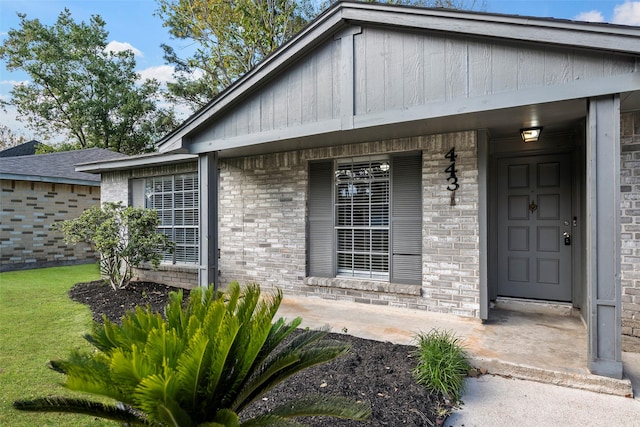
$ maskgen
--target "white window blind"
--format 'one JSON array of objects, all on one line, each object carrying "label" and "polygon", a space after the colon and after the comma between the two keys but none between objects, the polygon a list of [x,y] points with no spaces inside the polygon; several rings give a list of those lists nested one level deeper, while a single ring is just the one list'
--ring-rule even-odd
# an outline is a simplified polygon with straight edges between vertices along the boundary
[{"label": "white window blind", "polygon": [[156,210],[161,220],[159,230],[170,238],[176,245],[174,253],[164,253],[163,262],[194,264],[198,263],[199,236],[198,223],[199,219],[198,204],[198,182],[197,173],[147,178],[145,185],[146,207]]},{"label": "white window blind", "polygon": [[389,276],[390,247],[389,242],[390,188],[390,163],[388,157],[361,157],[363,158],[342,159],[337,162],[335,173],[335,227],[337,250],[337,275],[344,276],[370,278],[387,280]]}]

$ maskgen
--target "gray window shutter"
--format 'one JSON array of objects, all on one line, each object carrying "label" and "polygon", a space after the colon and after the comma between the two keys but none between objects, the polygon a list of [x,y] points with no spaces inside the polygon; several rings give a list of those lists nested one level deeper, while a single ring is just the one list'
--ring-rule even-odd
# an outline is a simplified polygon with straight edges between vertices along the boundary
[{"label": "gray window shutter", "polygon": [[394,283],[415,284],[421,284],[422,280],[422,164],[421,154],[407,156],[392,157],[392,201],[391,228],[392,250],[392,261],[390,281]]},{"label": "gray window shutter", "polygon": [[322,277],[334,277],[334,251],[333,238],[334,234],[333,227],[333,162],[329,161],[309,163],[309,198],[308,207],[309,241],[308,260],[309,276]]},{"label": "gray window shutter", "polygon": [[129,191],[130,191],[129,200],[129,205],[136,208],[145,208],[145,202],[144,200],[145,196],[144,179],[131,179]]}]

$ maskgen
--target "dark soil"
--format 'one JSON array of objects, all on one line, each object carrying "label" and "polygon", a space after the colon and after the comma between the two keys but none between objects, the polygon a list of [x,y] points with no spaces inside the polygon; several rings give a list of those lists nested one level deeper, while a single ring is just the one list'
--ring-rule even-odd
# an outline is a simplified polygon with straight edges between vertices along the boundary
[{"label": "dark soil", "polygon": [[[312,394],[342,395],[370,403],[372,410],[371,421],[365,423],[329,418],[315,418],[303,420],[309,426],[332,426],[336,427],[368,425],[373,426],[432,426],[436,424],[436,408],[440,398],[431,395],[413,379],[411,372],[417,362],[413,355],[414,347],[363,339],[340,333],[330,333],[329,338],[351,343],[352,349],[350,353],[331,362],[311,368],[296,375],[277,387],[247,410],[244,415],[261,412],[295,397]],[[133,309],[137,305],[148,305],[154,310],[163,311],[169,292],[177,289],[154,283],[140,282],[132,283],[125,290],[114,291],[107,285],[97,282],[77,284],[69,293],[71,298],[90,307],[95,321],[102,321],[103,315],[112,321],[119,322],[125,311]]]}]

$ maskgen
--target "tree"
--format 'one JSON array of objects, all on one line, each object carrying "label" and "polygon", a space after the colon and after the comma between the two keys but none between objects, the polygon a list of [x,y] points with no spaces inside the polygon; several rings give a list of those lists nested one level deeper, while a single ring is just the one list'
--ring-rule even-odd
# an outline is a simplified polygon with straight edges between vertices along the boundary
[{"label": "tree", "polygon": [[29,84],[14,86],[9,104],[16,107],[20,118],[26,119],[28,126],[44,138],[63,135],[78,148],[98,147],[129,154],[154,151],[153,142],[176,126],[176,120],[172,112],[158,107],[159,83],[153,79],[140,82],[135,70],[134,54],[129,50],[117,53],[106,51],[108,33],[105,29],[105,22],[97,15],[92,16],[89,23],[77,23],[72,19],[70,11],[66,9],[59,15],[55,25],[47,27],[38,20],[28,20],[25,14],[20,14],[20,28],[9,30],[8,36],[0,47],[0,59],[6,61],[8,70],[23,70],[31,77]]},{"label": "tree", "polygon": [[9,148],[14,147],[23,143],[26,142],[26,138],[22,135],[16,135],[10,128],[5,125],[0,124],[0,151]]},{"label": "tree", "polygon": [[98,350],[88,353],[74,352],[68,360],[51,362],[51,368],[67,375],[66,388],[108,397],[124,404],[111,405],[84,400],[51,397],[13,403],[20,410],[81,413],[138,425],[174,426],[301,426],[290,419],[301,416],[331,416],[360,420],[366,420],[372,411],[368,405],[339,397],[303,397],[292,402],[285,402],[270,412],[239,422],[242,411],[268,391],[291,376],[309,367],[329,361],[349,351],[350,345],[335,341],[323,340],[328,330],[305,330],[284,344],[285,339],[300,325],[301,319],[297,318],[288,323],[283,319],[273,320],[282,299],[281,291],[261,298],[259,285],[242,287],[232,282],[225,293],[217,292],[212,287],[192,289],[187,307],[182,304],[182,291],[171,293],[164,317],[148,308],[129,312],[123,317],[121,327],[104,318],[104,324],[95,323],[92,332],[85,337]]},{"label": "tree", "polygon": [[[173,101],[185,104],[195,111],[205,105],[221,91],[255,66],[264,58],[297,33],[323,10],[337,0],[329,0],[321,2],[306,0],[158,0],[159,7],[158,14],[173,37],[195,43],[195,51],[191,57],[181,58],[173,47],[164,44],[165,60],[175,67],[175,83],[168,83],[169,95]],[[387,0],[388,3],[428,7],[437,7],[459,9],[473,9],[484,4],[484,0]]]},{"label": "tree", "polygon": [[177,81],[167,86],[175,101],[183,102],[195,110],[203,106],[222,90],[252,68],[266,56],[299,31],[318,13],[310,0],[165,0],[158,0],[159,7],[158,14],[164,21],[164,26],[169,28],[170,34],[177,39],[195,42],[195,51],[190,58],[180,58],[173,47],[163,45],[166,61],[175,66]]},{"label": "tree", "polygon": [[83,242],[92,244],[100,256],[101,271],[108,279],[110,284],[114,290],[126,288],[132,277],[132,268],[137,267],[144,262],[151,262],[154,268],[158,266],[164,252],[173,249],[173,243],[169,241],[168,237],[158,231],[160,220],[155,210],[130,207],[123,207],[121,203],[106,202],[102,207],[94,206],[84,211],[80,217],[55,224],[55,228],[61,231],[65,236],[65,242],[72,244]]}]

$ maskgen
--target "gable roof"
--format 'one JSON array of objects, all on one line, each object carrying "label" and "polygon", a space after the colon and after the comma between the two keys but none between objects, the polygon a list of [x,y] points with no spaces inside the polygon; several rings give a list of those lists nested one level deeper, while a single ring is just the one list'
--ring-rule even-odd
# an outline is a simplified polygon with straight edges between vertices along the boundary
[{"label": "gable roof", "polygon": [[42,145],[42,143],[36,140],[32,140],[22,144],[12,147],[0,151],[0,157],[13,157],[29,155],[35,155],[38,146]]},{"label": "gable roof", "polygon": [[192,135],[239,103],[264,84],[276,77],[285,69],[319,45],[350,26],[364,25],[380,27],[393,27],[397,29],[430,31],[435,34],[440,33],[516,42],[571,48],[604,53],[640,55],[640,28],[607,24],[598,24],[563,20],[440,9],[434,9],[354,2],[337,2],[299,33],[221,93],[207,105],[188,118],[176,129],[158,142],[158,151],[165,152],[185,149]]},{"label": "gable roof", "polygon": [[93,148],[47,154],[0,158],[0,179],[49,182],[56,183],[76,184],[98,186],[100,185],[100,176],[84,172],[76,172],[75,165],[90,161],[109,160],[129,157],[123,154],[104,149]]}]

